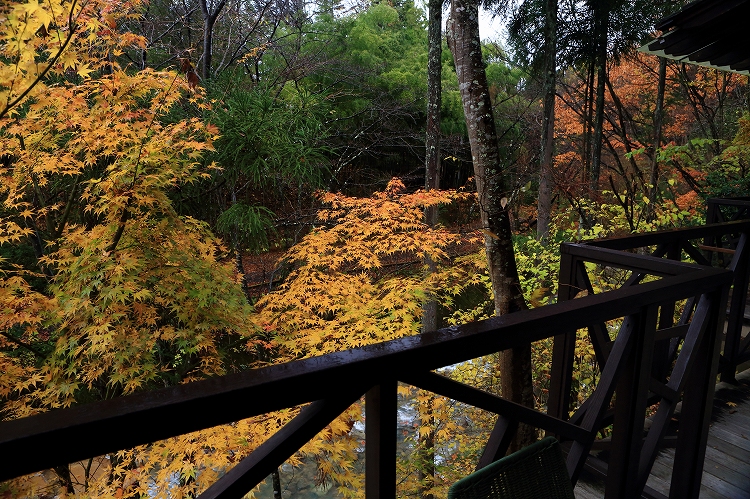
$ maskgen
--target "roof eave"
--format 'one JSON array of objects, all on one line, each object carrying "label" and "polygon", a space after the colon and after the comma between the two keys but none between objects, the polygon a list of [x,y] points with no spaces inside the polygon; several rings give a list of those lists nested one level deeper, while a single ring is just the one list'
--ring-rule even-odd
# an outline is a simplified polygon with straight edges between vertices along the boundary
[{"label": "roof eave", "polygon": [[648,46],[654,42],[652,41],[640,47],[638,51],[647,54],[665,58],[679,62],[687,63],[709,68],[711,68],[743,75],[750,76],[750,70],[736,70],[732,69],[728,66],[716,66],[707,61],[699,61],[691,59],[689,55],[676,56],[665,53],[664,50],[651,50]]}]

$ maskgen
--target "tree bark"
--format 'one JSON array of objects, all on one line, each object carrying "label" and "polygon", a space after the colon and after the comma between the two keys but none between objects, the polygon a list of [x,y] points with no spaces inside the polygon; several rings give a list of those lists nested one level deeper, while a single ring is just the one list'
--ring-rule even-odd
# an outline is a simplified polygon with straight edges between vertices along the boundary
[{"label": "tree bark", "polygon": [[596,110],[592,148],[591,167],[589,181],[590,199],[595,198],[599,189],[599,178],[601,170],[601,160],[603,141],[604,103],[607,74],[606,70],[607,58],[607,32],[609,24],[609,9],[608,0],[601,0],[594,3],[596,47],[595,64],[597,75],[596,102]]},{"label": "tree bark", "polygon": [[596,70],[592,61],[587,68],[584,104],[583,129],[584,133],[582,155],[583,160],[582,179],[583,183],[588,183],[591,169],[591,154],[592,132],[594,116],[594,87]]},{"label": "tree bark", "polygon": [[[425,171],[425,190],[440,189],[441,166],[440,147],[441,130],[440,123],[441,119],[442,45],[441,31],[442,27],[442,0],[428,0],[428,75],[427,83],[428,93]],[[429,397],[426,407],[422,408],[421,428],[428,428],[427,432],[420,431],[419,440],[418,465],[419,495],[424,499],[434,499],[434,495],[430,492],[433,488],[435,471],[433,397]],[[423,305],[422,332],[435,331],[438,327],[438,305],[436,300],[429,300]],[[437,225],[438,207],[425,208],[425,222],[431,227]],[[428,257],[426,261],[427,275],[436,272],[436,264]]]},{"label": "tree bark", "polygon": [[212,76],[211,71],[213,43],[213,32],[214,26],[219,15],[226,4],[226,0],[221,0],[211,12],[212,5],[207,4],[211,0],[199,0],[204,21],[203,46],[203,57],[201,67],[201,75],[204,80],[208,79]]},{"label": "tree bark", "polygon": [[[442,0],[429,0],[428,39],[428,73],[427,78],[428,102],[426,136],[426,167],[425,190],[436,189],[440,188],[441,166],[440,149],[441,127],[441,117],[440,112],[441,108],[442,44],[441,34],[442,26]],[[427,222],[433,225],[436,221],[436,212],[431,217],[427,217]]]},{"label": "tree bark", "polygon": [[553,180],[552,172],[553,164],[555,112],[556,82],[556,48],[557,14],[558,7],[557,0],[547,0],[545,10],[544,45],[544,87],[543,126],[541,140],[540,167],[539,180],[537,218],[537,236],[539,240],[546,244],[549,239],[549,227],[551,219],[552,192]]},{"label": "tree bark", "polygon": [[[453,53],[471,149],[482,226],[485,234],[485,247],[494,295],[495,314],[501,315],[524,309],[526,305],[520,285],[511,235],[508,200],[510,193],[504,174],[501,170],[497,136],[481,48],[478,23],[478,0],[453,0],[449,19],[446,27],[449,47]],[[531,378],[530,345],[501,352],[501,387],[504,398],[533,407],[533,396]],[[533,430],[523,425],[510,449],[514,450],[535,440]]]},{"label": "tree bark", "polygon": [[659,68],[657,94],[654,115],[654,133],[653,156],[649,178],[649,203],[647,207],[647,219],[652,221],[654,212],[654,205],[656,200],[658,179],[658,154],[660,146],[662,133],[663,111],[666,75],[666,58],[661,57]]},{"label": "tree bark", "polygon": [[282,499],[282,494],[280,480],[280,472],[278,468],[272,472],[273,496],[274,499]]}]

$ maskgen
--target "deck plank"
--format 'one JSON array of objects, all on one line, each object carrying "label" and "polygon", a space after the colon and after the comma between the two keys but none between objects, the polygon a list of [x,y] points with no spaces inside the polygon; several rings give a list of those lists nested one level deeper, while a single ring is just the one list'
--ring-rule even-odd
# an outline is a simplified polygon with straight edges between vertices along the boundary
[{"label": "deck plank", "polygon": [[750,498],[750,492],[747,491],[736,485],[720,479],[710,474],[704,472],[702,479],[701,486],[700,498],[711,497],[713,492],[719,495],[719,497],[731,499],[746,499]]},{"label": "deck plank", "polygon": [[732,469],[727,466],[728,463],[716,461],[707,457],[704,463],[704,475],[709,474],[725,482],[733,484],[741,484],[747,479],[747,475],[743,475],[742,473]]},{"label": "deck plank", "polygon": [[744,433],[736,433],[731,430],[732,426],[726,425],[714,424],[709,431],[714,438],[718,440],[720,445],[729,444],[733,445],[745,451],[750,452],[750,441]]},{"label": "deck plank", "polygon": [[[730,455],[709,444],[706,450],[706,461],[719,464],[724,468],[738,473],[747,475],[750,467],[747,463],[750,461],[750,454],[745,453],[737,457]],[[703,465],[707,468],[707,463]]]},{"label": "deck plank", "polygon": [[707,450],[709,447],[722,455],[715,460],[735,460],[739,463],[746,463],[750,460],[750,456],[747,451],[731,444],[729,444],[714,438],[709,434],[709,441],[708,439]]},{"label": "deck plank", "polygon": [[602,486],[598,484],[589,482],[579,481],[575,488],[574,492],[576,499],[599,499],[604,497],[604,490]]},{"label": "deck plank", "polygon": [[739,427],[745,430],[745,432],[750,431],[750,405],[743,405],[736,408],[732,408],[726,413],[721,415],[716,421],[722,425],[735,426]]},{"label": "deck plank", "polygon": [[[713,418],[709,431],[700,495],[700,499],[750,499],[750,369],[737,375],[737,385],[718,383],[715,399]],[[657,458],[647,483],[648,486],[663,494],[668,495],[675,449],[664,449]],[[581,479],[575,490],[577,499],[604,498],[602,484],[590,484]]]}]

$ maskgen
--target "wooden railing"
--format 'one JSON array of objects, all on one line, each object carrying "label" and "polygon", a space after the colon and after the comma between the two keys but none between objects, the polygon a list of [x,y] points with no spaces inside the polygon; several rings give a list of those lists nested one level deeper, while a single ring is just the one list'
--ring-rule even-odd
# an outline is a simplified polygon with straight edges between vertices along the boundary
[{"label": "wooden railing", "polygon": [[[569,300],[581,291],[594,293],[584,265],[587,261],[596,263],[596,258],[587,253],[586,247],[606,248],[621,251],[649,253],[656,257],[728,269],[734,272],[731,300],[728,311],[728,323],[720,361],[720,373],[723,381],[733,382],[737,366],[750,359],[750,335],[745,340],[741,337],[748,291],[750,256],[750,220],[739,220],[698,227],[662,231],[594,241],[580,245],[562,244],[561,249],[561,260],[559,301]],[[604,364],[609,339],[604,337],[596,328],[589,332],[600,365]],[[671,347],[661,346],[661,354],[674,354],[676,341],[672,341]],[[636,273],[623,285],[627,286],[640,281],[645,276]],[[720,201],[731,203],[746,201],[726,200],[713,200],[712,206],[718,206]],[[746,206],[750,210],[750,200]],[[668,362],[666,356],[662,362]]]},{"label": "wooden railing", "polygon": [[[734,275],[731,271],[627,252],[602,246],[621,243],[600,243],[587,245],[564,245],[560,302],[549,306],[346,351],[33,416],[0,424],[0,456],[7,456],[0,470],[2,480],[284,408],[308,404],[299,415],[211,486],[200,497],[242,497],[348,407],[364,395],[366,412],[366,492],[368,499],[396,497],[396,388],[399,381],[499,414],[480,461],[480,467],[504,455],[519,423],[526,423],[556,436],[567,445],[567,466],[574,484],[580,476],[600,428],[613,421],[609,461],[606,467],[606,498],[634,498],[643,492],[659,497],[644,484],[679,400],[682,408],[670,497],[697,499],[729,290]],[[546,415],[436,373],[436,369],[550,337],[556,337],[549,409]],[[596,340],[601,377],[592,395],[579,407],[571,407],[571,340],[577,330],[587,328]],[[632,272],[633,277],[621,288],[573,299],[574,291],[564,292],[566,284],[585,288],[585,261]],[[718,225],[669,234],[691,240],[726,230]],[[643,441],[646,410],[656,395],[659,405],[650,430]],[[658,244],[645,239],[621,244],[631,247]],[[606,326],[621,323],[612,340]],[[674,321],[676,306],[684,308],[678,321]],[[733,225],[732,229],[746,234],[747,226]],[[665,359],[676,359],[666,367]]]},{"label": "wooden railing", "polygon": [[[659,493],[645,486],[652,465],[660,449],[678,402],[683,401],[678,435],[684,435],[688,427],[708,425],[711,408],[708,399],[698,403],[693,392],[698,386],[688,382],[691,390],[685,391],[685,365],[696,362],[706,366],[713,358],[697,351],[687,324],[698,311],[696,298],[689,298],[683,306],[665,295],[659,306],[658,322],[648,347],[646,362],[639,362],[638,375],[647,380],[648,388],[638,394],[627,384],[618,385],[617,404],[598,422],[600,429],[614,423],[614,433],[608,443],[609,459],[607,463],[589,461],[589,468],[605,474],[607,496],[634,497],[642,493],[647,497],[662,497]],[[719,358],[718,367],[724,380],[732,381],[738,364],[748,359],[748,339],[743,340],[741,334],[748,283],[750,221],[736,221],[722,224],[641,234],[586,243],[562,245],[558,300],[564,303],[580,294],[595,295],[595,289],[588,271],[592,265],[631,270],[630,274],[622,277],[621,289],[631,287],[660,272],[657,267],[639,269],[621,260],[627,255],[650,252],[654,257],[728,269],[733,271],[732,297],[725,334],[719,334],[716,354]],[[575,331],[567,331],[555,337],[552,372],[557,373],[552,379],[547,412],[565,420],[571,408],[571,377],[575,347]],[[700,470],[686,471],[693,466],[702,465],[704,451],[696,448],[688,451],[679,437],[674,444],[678,450],[672,480],[670,497],[690,497],[700,486]],[[614,337],[602,321],[588,325],[588,333],[602,376],[599,386],[608,380],[607,374],[621,368],[622,359],[614,354],[626,323]],[[643,446],[631,442],[640,452],[638,470],[626,470],[633,455],[626,455],[626,439],[623,434],[635,418],[642,424],[645,407],[659,404]],[[570,418],[570,423],[579,424],[585,416],[586,402]],[[623,404],[620,389],[630,402]],[[692,400],[694,405],[687,407],[685,400]],[[602,250],[610,250],[609,256],[603,256]],[[609,368],[613,360],[617,366]]]},{"label": "wooden railing", "polygon": [[746,219],[750,218],[750,197],[738,197],[734,198],[710,198],[707,200],[706,221],[707,224],[721,223],[731,221]]}]

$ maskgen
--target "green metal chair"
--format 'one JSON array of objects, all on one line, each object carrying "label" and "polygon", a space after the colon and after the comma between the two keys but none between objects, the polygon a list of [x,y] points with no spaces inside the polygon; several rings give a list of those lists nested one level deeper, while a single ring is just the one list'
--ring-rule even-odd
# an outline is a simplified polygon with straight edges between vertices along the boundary
[{"label": "green metal chair", "polygon": [[574,493],[558,441],[552,437],[547,437],[493,463],[454,483],[447,494],[449,499],[575,499]]}]

